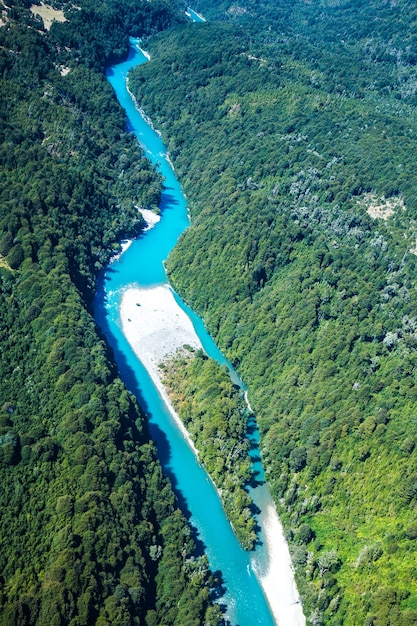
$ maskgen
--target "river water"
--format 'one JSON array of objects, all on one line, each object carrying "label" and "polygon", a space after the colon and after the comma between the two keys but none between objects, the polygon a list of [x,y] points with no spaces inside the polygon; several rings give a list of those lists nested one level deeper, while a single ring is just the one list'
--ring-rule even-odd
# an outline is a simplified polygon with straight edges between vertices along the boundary
[{"label": "river water", "polygon": [[[162,219],[154,228],[141,235],[118,259],[110,264],[101,278],[95,304],[95,317],[113,350],[121,376],[127,386],[135,395],[148,416],[151,435],[157,445],[159,457],[165,473],[170,477],[181,506],[195,531],[199,546],[205,549],[212,571],[220,571],[226,591],[221,600],[226,606],[226,618],[235,626],[273,626],[275,622],[255,572],[267,568],[268,562],[265,544],[258,547],[255,554],[249,554],[241,548],[224,513],[217,493],[207,475],[190,449],[146,371],[123,335],[119,311],[123,291],[130,286],[153,286],[167,283],[163,263],[183,231],[189,224],[186,201],[166,153],[166,149],[159,136],[139,114],[126,88],[127,73],[133,67],[148,60],[139,48],[139,41],[132,39],[128,60],[108,69],[107,76],[128,116],[129,130],[134,132],[146,155],[159,168],[166,181],[160,208]],[[189,315],[207,353],[221,363],[229,365],[208,334],[202,322],[178,297],[178,303]],[[259,491],[257,504],[262,506],[262,498],[270,501],[269,490],[262,486]]]}]

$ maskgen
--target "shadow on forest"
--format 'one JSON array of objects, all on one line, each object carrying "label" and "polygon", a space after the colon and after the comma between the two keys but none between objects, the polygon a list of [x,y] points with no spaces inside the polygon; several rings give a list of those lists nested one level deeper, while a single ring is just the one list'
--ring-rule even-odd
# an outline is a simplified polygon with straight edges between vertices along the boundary
[{"label": "shadow on forest", "polygon": [[[195,545],[195,556],[202,556],[206,547],[200,538],[197,529],[190,523],[191,515],[185,498],[178,485],[175,475],[170,467],[171,455],[171,446],[164,432],[155,424],[151,424],[148,420],[149,408],[141,392],[135,372],[128,363],[124,353],[108,322],[105,310],[107,299],[103,286],[106,279],[104,273],[99,280],[94,309],[94,316],[101,335],[107,346],[109,359],[111,363],[116,363],[118,372],[128,390],[133,393],[137,400],[145,420],[145,425],[151,438],[156,446],[159,460],[165,476],[169,479],[176,497],[178,506],[188,522]],[[219,582],[219,598],[222,587],[222,582]],[[112,268],[107,268],[106,273],[113,272]]]}]

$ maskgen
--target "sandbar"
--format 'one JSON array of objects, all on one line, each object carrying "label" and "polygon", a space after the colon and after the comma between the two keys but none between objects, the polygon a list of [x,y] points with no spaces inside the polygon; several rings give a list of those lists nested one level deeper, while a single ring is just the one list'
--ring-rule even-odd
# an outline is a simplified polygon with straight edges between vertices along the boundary
[{"label": "sandbar", "polygon": [[270,494],[269,486],[266,484],[256,489],[264,491],[261,495],[262,502],[258,522],[262,529],[262,537],[267,546],[267,554],[268,562],[259,567],[256,551],[252,556],[252,566],[262,587],[275,620],[281,626],[305,626],[306,622],[294,577],[294,573],[288,546],[284,534],[283,528]]},{"label": "sandbar", "polygon": [[[172,405],[161,379],[160,365],[185,345],[198,349],[203,347],[189,318],[175,300],[173,290],[166,284],[148,288],[132,286],[125,289],[122,296],[120,314],[123,333],[149,374],[165,402],[173,418],[197,457],[198,453],[186,429]],[[259,567],[255,552],[252,559],[252,567],[260,582],[275,620],[279,626],[305,626],[305,620],[295,582],[290,556],[281,523],[269,495],[269,487],[265,485],[258,489],[265,489],[265,504],[259,517],[259,521],[263,531],[263,538],[267,546],[268,562]]]},{"label": "sandbar", "polygon": [[142,216],[146,224],[145,229],[144,227],[143,232],[146,231],[150,230],[152,228],[160,221],[161,217],[160,215],[149,209],[140,208],[138,209]]},{"label": "sandbar", "polygon": [[202,348],[201,343],[188,316],[179,306],[176,301],[172,290],[167,284],[149,288],[130,287],[123,291],[120,314],[123,333],[137,356],[148,372],[168,408],[178,427],[197,456],[198,452],[181,420],[173,407],[166,390],[162,383],[159,365],[174,355],[185,345],[198,349]]},{"label": "sandbar", "polygon": [[[141,214],[146,224],[142,231],[145,232],[153,228],[160,220],[161,216],[149,209],[138,208],[138,210]],[[120,251],[111,257],[110,262],[113,262],[119,259],[122,255],[130,246],[134,241],[131,239],[125,239],[120,242]]]}]

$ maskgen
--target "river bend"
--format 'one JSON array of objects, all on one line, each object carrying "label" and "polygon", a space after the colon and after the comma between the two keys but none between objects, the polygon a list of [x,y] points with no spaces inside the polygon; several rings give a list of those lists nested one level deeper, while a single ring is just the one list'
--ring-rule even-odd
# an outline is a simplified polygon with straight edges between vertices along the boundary
[{"label": "river bend", "polygon": [[[128,129],[134,132],[146,155],[158,167],[165,179],[164,189],[160,208],[162,219],[150,230],[144,233],[128,247],[120,257],[109,265],[101,278],[95,304],[95,316],[114,352],[121,376],[127,386],[135,395],[148,416],[151,435],[156,443],[160,460],[164,470],[171,480],[179,501],[203,545],[213,571],[221,571],[226,592],[221,601],[227,605],[226,617],[235,626],[272,626],[279,622],[280,626],[302,626],[305,622],[292,574],[288,553],[273,505],[268,486],[264,484],[250,493],[262,511],[258,521],[262,529],[260,536],[262,543],[254,553],[247,553],[240,546],[223,511],[217,492],[189,446],[145,368],[135,354],[123,332],[120,316],[120,309],[123,293],[132,286],[149,287],[168,284],[163,263],[182,232],[189,224],[186,201],[160,138],[138,111],[127,89],[127,73],[134,66],[146,62],[147,58],[139,48],[139,41],[132,39],[129,55],[126,61],[108,69],[107,76],[128,116]],[[221,363],[230,366],[215,345],[200,319],[175,295],[177,303],[189,316],[206,352]],[[282,551],[272,556],[269,547],[271,543]],[[281,562],[275,572],[271,566],[274,559]],[[259,581],[263,579],[263,589]]]}]

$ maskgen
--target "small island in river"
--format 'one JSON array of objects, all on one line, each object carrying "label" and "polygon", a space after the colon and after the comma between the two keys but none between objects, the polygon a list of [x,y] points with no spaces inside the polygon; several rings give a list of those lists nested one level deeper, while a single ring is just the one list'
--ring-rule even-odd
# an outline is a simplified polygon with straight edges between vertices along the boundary
[{"label": "small island in river", "polygon": [[[138,358],[142,362],[167,405],[178,426],[197,456],[198,451],[182,421],[174,408],[163,381],[165,373],[159,366],[169,361],[185,346],[201,352],[202,345],[190,320],[175,299],[172,289],[167,285],[160,285],[150,288],[128,287],[123,293],[120,314],[123,332]],[[252,567],[258,576],[274,617],[279,624],[302,626],[305,622],[295,582],[288,548],[280,521],[272,502],[260,513],[259,520],[263,527],[263,539],[267,546],[267,563],[260,562],[256,550],[253,554]]]}]

